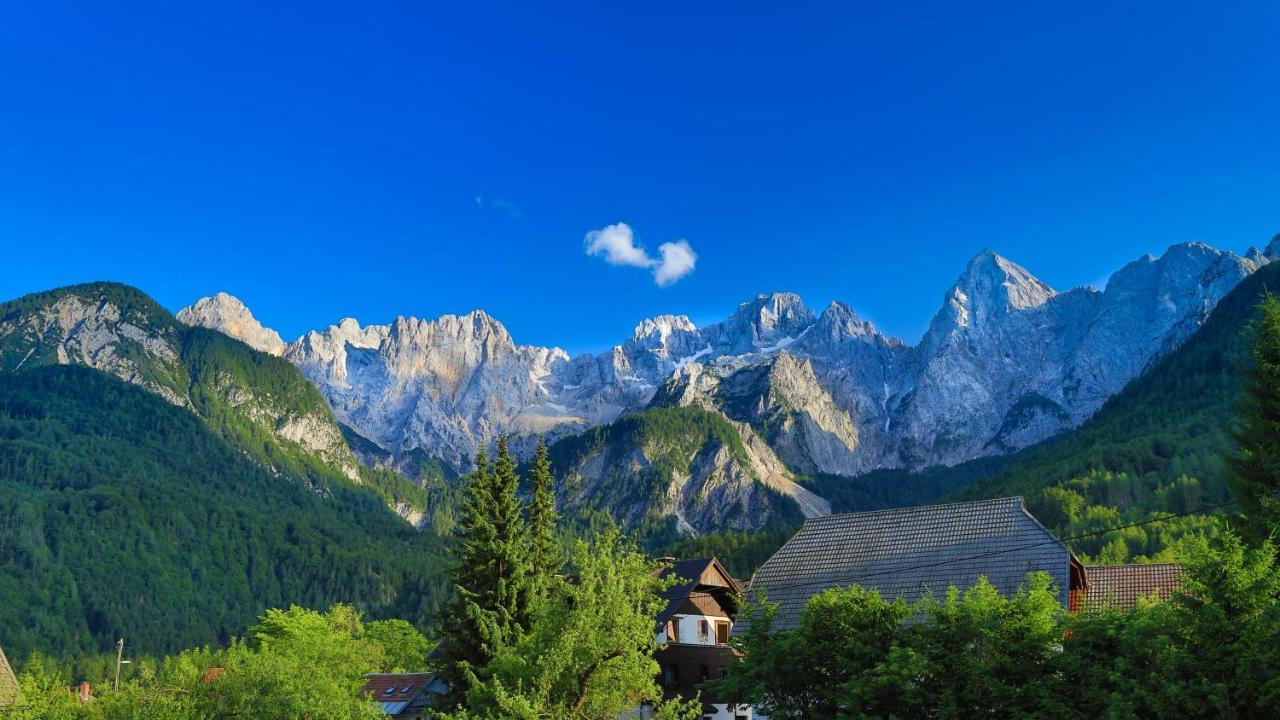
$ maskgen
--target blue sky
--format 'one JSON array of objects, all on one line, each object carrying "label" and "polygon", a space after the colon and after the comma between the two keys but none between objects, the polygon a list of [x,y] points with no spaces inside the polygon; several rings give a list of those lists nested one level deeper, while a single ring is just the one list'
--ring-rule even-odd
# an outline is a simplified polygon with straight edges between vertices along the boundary
[{"label": "blue sky", "polygon": [[[622,339],[642,316],[671,311],[713,322],[759,291],[796,290],[816,307],[841,298],[893,334],[917,338],[969,256],[990,246],[1060,289],[1100,280],[1129,259],[1192,239],[1241,252],[1280,231],[1280,14],[1275,3],[1101,3],[1048,4],[770,3],[305,3],[264,9],[264,3],[47,3],[8,3],[0,34],[0,298],[96,278],[134,283],[174,310],[202,295],[227,289],[288,338],[352,315],[366,322],[484,308],[504,322],[519,341],[595,350]],[[586,254],[585,234],[625,222],[643,248],[628,267]],[[661,287],[655,281],[662,244],[682,241],[697,255],[693,271]]]}]

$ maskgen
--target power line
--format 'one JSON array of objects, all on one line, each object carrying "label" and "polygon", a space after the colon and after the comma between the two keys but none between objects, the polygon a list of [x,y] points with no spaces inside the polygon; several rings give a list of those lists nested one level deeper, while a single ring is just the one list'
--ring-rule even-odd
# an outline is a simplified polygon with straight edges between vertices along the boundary
[{"label": "power line", "polygon": [[[1173,513],[1159,517],[1110,528],[1080,534],[1062,539],[1055,538],[1047,529],[1043,531],[1053,539],[1036,543],[1012,547],[961,558],[955,558],[927,564],[903,567],[896,567],[872,573],[843,578],[846,584],[861,584],[861,581],[882,576],[967,562],[1049,545],[1065,545],[1070,542],[1177,518],[1205,514],[1211,511],[1238,504],[1236,500],[1230,501],[1182,513]],[[769,589],[783,589],[805,587],[816,585],[829,585],[829,580],[814,580],[809,582],[777,585],[771,585]]]}]

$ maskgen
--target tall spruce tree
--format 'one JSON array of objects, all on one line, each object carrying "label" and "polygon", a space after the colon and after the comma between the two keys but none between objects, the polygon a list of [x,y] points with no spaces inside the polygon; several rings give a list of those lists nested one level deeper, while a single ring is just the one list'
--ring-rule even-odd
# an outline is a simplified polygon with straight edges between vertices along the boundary
[{"label": "tall spruce tree", "polygon": [[532,497],[529,510],[531,561],[536,593],[539,599],[545,597],[552,579],[562,568],[562,558],[556,535],[558,516],[555,505],[554,484],[548,450],[544,440],[540,440],[536,450],[531,472]]},{"label": "tall spruce tree", "polygon": [[1240,406],[1241,426],[1234,432],[1239,453],[1232,461],[1229,479],[1240,504],[1250,532],[1256,538],[1265,538],[1280,530],[1280,301],[1269,293],[1258,306],[1258,314],[1252,325],[1251,367],[1247,371],[1244,399]]},{"label": "tall spruce tree", "polygon": [[469,475],[456,533],[455,555],[457,562],[452,573],[456,593],[446,610],[443,629],[442,660],[438,669],[451,691],[445,703],[454,704],[462,699],[469,688],[481,680],[480,674],[500,649],[512,643],[528,628],[532,611],[532,598],[529,538],[519,497],[517,469],[504,439],[499,441],[496,461],[491,467],[483,450],[477,455],[476,470]]}]

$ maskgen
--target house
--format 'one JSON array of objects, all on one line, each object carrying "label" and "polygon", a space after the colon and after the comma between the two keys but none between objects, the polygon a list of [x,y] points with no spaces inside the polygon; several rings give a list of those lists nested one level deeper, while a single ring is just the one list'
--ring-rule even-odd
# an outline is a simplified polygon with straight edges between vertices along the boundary
[{"label": "house", "polygon": [[11,666],[2,648],[0,648],[0,708],[5,708],[16,704],[19,698],[19,687]]},{"label": "house", "polygon": [[[715,558],[676,561],[667,558],[659,576],[674,579],[676,583],[661,593],[666,604],[656,617],[656,642],[665,645],[654,656],[660,667],[659,683],[666,699],[677,697],[692,698],[699,695],[699,684],[706,680],[719,678],[734,659],[734,651],[728,644],[733,631],[733,620],[743,588]],[[730,706],[707,690],[700,690],[704,720],[753,720],[752,709],[746,706]]]},{"label": "house", "polygon": [[416,720],[422,718],[434,695],[446,693],[447,689],[434,673],[381,673],[365,675],[366,683],[363,689],[387,716],[400,720]]},{"label": "house", "polygon": [[1167,600],[1180,586],[1185,569],[1180,565],[1168,563],[1153,564],[1131,564],[1114,566],[1094,565],[1084,566],[1089,585],[1085,589],[1075,591],[1071,594],[1069,608],[1071,612],[1093,612],[1105,607],[1128,610],[1136,606],[1140,598]]},{"label": "house", "polygon": [[1085,569],[1078,559],[1027,511],[1021,497],[999,499],[832,515],[809,519],[797,533],[757,570],[750,584],[750,596],[760,593],[779,606],[773,629],[786,630],[797,626],[801,609],[811,597],[827,589],[855,584],[879,590],[883,597],[913,602],[929,594],[940,598],[951,585],[967,590],[984,577],[1001,593],[1014,594],[1030,571],[1049,573],[1059,589],[1065,607],[1071,592],[1085,591],[1089,585]]}]

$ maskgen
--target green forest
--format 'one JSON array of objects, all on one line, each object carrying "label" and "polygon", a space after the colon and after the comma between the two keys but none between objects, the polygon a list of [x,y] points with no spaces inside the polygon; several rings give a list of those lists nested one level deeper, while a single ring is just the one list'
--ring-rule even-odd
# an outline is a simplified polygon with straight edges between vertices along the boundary
[{"label": "green forest", "polygon": [[207,643],[223,643],[246,628],[264,608],[300,603],[315,608],[346,601],[377,617],[398,616],[424,625],[447,587],[442,540],[433,533],[418,533],[386,509],[377,493],[347,484],[312,485],[307,478],[270,470],[222,440],[192,413],[92,369],[49,366],[0,378],[0,568],[0,627],[6,628],[4,649],[19,663],[34,649],[60,656],[87,655],[105,651],[123,634],[140,653],[161,654]]}]

